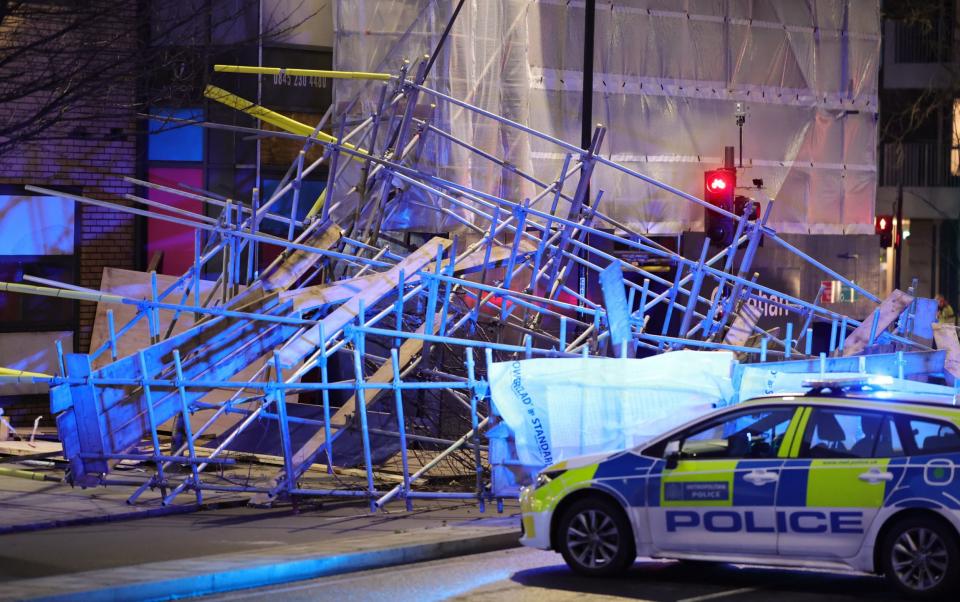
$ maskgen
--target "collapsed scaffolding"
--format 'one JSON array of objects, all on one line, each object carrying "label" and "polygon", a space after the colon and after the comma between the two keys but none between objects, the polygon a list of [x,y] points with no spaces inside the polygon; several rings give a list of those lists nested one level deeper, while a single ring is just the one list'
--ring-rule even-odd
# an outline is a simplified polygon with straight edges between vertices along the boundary
[{"label": "collapsed scaffolding", "polygon": [[[689,349],[732,351],[742,363],[777,363],[786,370],[850,371],[850,362],[872,363],[900,378],[949,374],[945,353],[931,350],[927,301],[897,290],[883,300],[783,240],[767,223],[775,202],[768,201],[759,218],[733,214],[603,156],[604,126],[596,126],[590,147],[583,149],[425,86],[429,62],[425,57],[411,78],[406,65],[396,75],[219,65],[216,71],[247,74],[366,79],[381,87],[377,111],[349,127],[345,114],[332,134],[277,113],[211,85],[205,95],[280,129],[276,131],[213,123],[199,125],[297,141],[303,147],[274,193],[262,200],[255,189],[249,202],[127,178],[133,184],[201,202],[220,215],[211,218],[130,194],[130,206],[30,185],[29,190],[193,228],[194,264],[182,276],[162,285],[155,272],[149,276],[149,296],[140,298],[34,278],[34,284],[0,283],[0,292],[56,296],[136,309],[133,318],[118,328],[109,309],[106,340],[88,354],[66,354],[58,348],[59,375],[5,374],[7,382],[47,382],[72,485],[102,485],[119,462],[152,465],[152,475],[129,497],[131,502],[156,489],[166,505],[191,492],[199,502],[205,491],[249,492],[256,504],[318,496],[367,498],[373,510],[400,499],[409,507],[419,497],[500,501],[511,489],[491,476],[490,464],[510,461],[492,453],[483,439],[499,421],[484,378],[493,362],[519,358],[631,357]],[[696,258],[688,258],[604,214],[603,192],[590,186],[598,170],[613,170],[735,221],[734,243],[717,251],[706,240]],[[862,322],[805,300],[762,286],[751,268],[762,238],[779,246],[878,305]],[[558,174],[531,174],[454,136],[431,116],[441,104],[457,107],[560,150],[566,157]],[[420,150],[430,139],[442,139],[531,184],[538,193],[523,200],[506,198],[444,177],[420,164]],[[231,484],[208,476],[205,470],[235,463],[234,444],[255,428],[277,442],[282,466],[256,484]],[[449,234],[416,238],[384,228],[384,217],[405,203],[440,214],[451,226]],[[302,484],[307,469],[321,461],[327,468],[357,466],[363,470],[360,484],[318,489]],[[414,485],[455,455],[470,468],[471,486],[421,488]],[[672,280],[601,249],[600,240],[659,259],[676,269]],[[752,300],[774,303],[791,317],[783,333],[762,331]],[[329,174],[324,191],[301,220],[301,182],[324,164]],[[603,288],[602,302],[573,284],[575,269],[595,273]],[[831,323],[829,350],[815,356],[812,343],[813,321]],[[396,454],[401,478],[394,487],[377,486],[375,477]],[[281,254],[262,271],[258,260],[263,246],[280,247]],[[938,347],[956,347],[956,331],[936,330]],[[137,342],[131,333],[145,321],[150,340]],[[280,225],[286,236],[264,233],[264,222]],[[455,408],[445,424],[435,418],[442,406]],[[339,454],[337,441],[353,438],[355,445]],[[434,205],[413,201],[406,191],[417,191]],[[170,431],[176,434],[170,448],[160,443]],[[306,154],[319,148],[321,156],[308,164]],[[666,315],[651,321],[652,310],[664,307]],[[275,210],[287,198],[290,212]]]}]

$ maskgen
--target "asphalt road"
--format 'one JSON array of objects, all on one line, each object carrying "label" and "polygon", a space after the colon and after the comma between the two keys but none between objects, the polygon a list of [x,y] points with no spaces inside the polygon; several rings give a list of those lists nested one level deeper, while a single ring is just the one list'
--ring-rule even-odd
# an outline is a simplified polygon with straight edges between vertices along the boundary
[{"label": "asphalt road", "polygon": [[556,553],[520,548],[509,550],[347,574],[278,586],[208,597],[202,600],[287,601],[327,600],[425,602],[437,600],[563,602],[569,600],[607,600],[624,599],[679,602],[719,601],[756,602],[774,600],[778,602],[806,602],[870,600],[900,600],[882,578],[857,574],[792,570],[649,560],[640,560],[621,578],[600,580],[581,577],[571,573]]}]

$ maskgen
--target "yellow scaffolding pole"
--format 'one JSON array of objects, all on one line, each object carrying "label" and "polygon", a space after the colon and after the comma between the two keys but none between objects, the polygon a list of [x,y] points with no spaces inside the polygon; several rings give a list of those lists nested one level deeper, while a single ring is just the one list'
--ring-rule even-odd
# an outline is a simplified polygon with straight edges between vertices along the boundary
[{"label": "yellow scaffolding pole", "polygon": [[[288,132],[317,139],[324,142],[336,144],[337,138],[329,134],[319,131],[315,132],[315,128],[269,109],[213,85],[207,85],[203,96],[245,113]],[[322,209],[326,201],[327,193],[326,188],[319,196],[306,216],[311,218],[318,214]],[[342,146],[361,153],[368,152],[344,141]],[[364,162],[362,157],[352,156],[353,161]]]},{"label": "yellow scaffolding pole", "polygon": [[213,85],[207,85],[204,91],[204,96],[208,98],[245,113],[288,132],[317,139],[329,143],[336,143],[336,138],[323,132],[315,132],[313,127],[266,108]]},{"label": "yellow scaffolding pole", "polygon": [[397,76],[385,73],[343,71],[321,70],[294,68],[262,67],[235,65],[225,65],[219,64],[214,66],[214,72],[268,75],[279,75],[341,79],[363,79],[383,81],[389,81]]},{"label": "yellow scaffolding pole", "polygon": [[0,376],[34,377],[49,378],[53,378],[52,375],[13,369],[12,368],[0,367]]}]

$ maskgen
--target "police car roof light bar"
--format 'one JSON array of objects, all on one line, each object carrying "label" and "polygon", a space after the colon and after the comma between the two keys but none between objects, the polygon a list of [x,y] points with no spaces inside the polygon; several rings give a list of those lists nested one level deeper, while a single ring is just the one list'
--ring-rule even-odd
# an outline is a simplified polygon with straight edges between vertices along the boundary
[{"label": "police car roof light bar", "polygon": [[811,389],[806,394],[807,396],[816,395],[822,395],[828,391],[834,395],[842,395],[848,391],[880,391],[893,383],[893,378],[886,375],[864,375],[849,377],[836,377],[824,379],[814,379],[802,381],[802,387]]}]

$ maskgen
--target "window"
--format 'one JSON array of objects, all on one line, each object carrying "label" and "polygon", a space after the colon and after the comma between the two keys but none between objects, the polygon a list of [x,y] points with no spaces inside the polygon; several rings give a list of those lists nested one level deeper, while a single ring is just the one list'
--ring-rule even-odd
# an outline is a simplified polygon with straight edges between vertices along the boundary
[{"label": "window", "polygon": [[[31,284],[23,279],[25,275],[44,278],[74,284],[77,271],[77,257],[74,253],[76,242],[76,213],[73,200],[30,193],[17,186],[0,186],[0,281]],[[0,332],[59,331],[74,330],[76,302],[61,298],[8,293],[0,293]],[[0,341],[0,345],[11,346],[10,341]]]},{"label": "window", "polygon": [[933,420],[901,417],[902,430],[911,455],[919,455],[960,452],[960,433],[957,428],[950,424]]},{"label": "window", "polygon": [[[298,202],[297,219],[302,220],[317,201],[326,186],[326,181],[303,179]],[[271,219],[264,219],[259,226],[262,232],[287,239],[288,225]],[[284,194],[275,204],[271,206],[270,213],[287,216],[291,213],[294,194],[292,190]],[[267,202],[277,190],[280,180],[267,177],[263,179],[263,193],[261,197],[261,202]]]},{"label": "window", "polygon": [[[203,121],[203,112],[199,109],[178,109],[154,107],[150,111],[159,118],[149,120],[148,161],[198,162],[203,160],[204,140],[202,127],[197,125],[185,125],[174,120],[186,120]],[[170,122],[163,118],[171,118]]]},{"label": "window", "polygon": [[856,458],[889,457],[904,453],[892,421],[888,416],[877,412],[820,408],[813,408],[809,418],[800,451],[800,457],[815,458]]},{"label": "window", "polygon": [[754,408],[721,417],[706,426],[698,425],[681,436],[681,458],[695,459],[714,458],[776,458],[790,421],[795,413],[794,407],[780,407],[778,408]]},{"label": "window", "polygon": [[885,416],[880,428],[876,445],[873,456],[876,457],[898,457],[904,455],[904,450],[899,433],[899,430],[891,416]]}]

